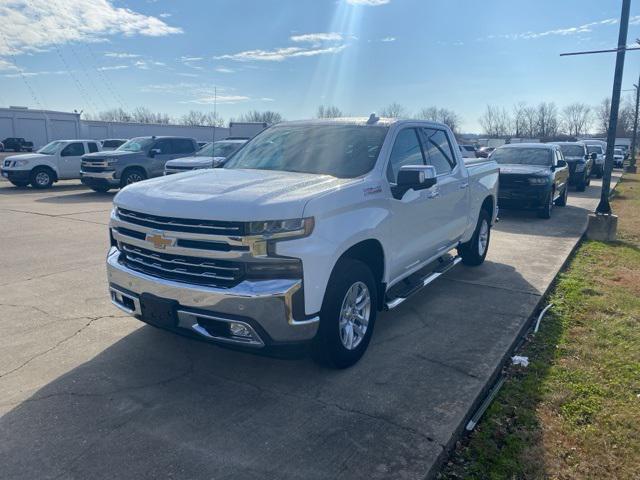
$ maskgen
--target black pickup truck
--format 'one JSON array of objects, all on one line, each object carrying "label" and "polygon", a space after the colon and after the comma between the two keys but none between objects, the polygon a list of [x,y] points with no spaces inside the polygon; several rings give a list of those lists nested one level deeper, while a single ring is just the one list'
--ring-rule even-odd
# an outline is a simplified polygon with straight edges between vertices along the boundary
[{"label": "black pickup truck", "polygon": [[550,218],[553,206],[565,206],[567,202],[568,191],[569,169],[559,146],[551,144],[522,143],[504,145],[495,150],[489,157],[497,162],[500,168],[498,202],[500,209],[516,208],[536,210],[541,218]]},{"label": "black pickup truck", "polygon": [[4,150],[7,151],[12,150],[16,152],[20,152],[24,151],[28,152],[32,152],[34,146],[33,142],[26,141],[24,138],[14,137],[4,138],[1,143],[4,145]]}]

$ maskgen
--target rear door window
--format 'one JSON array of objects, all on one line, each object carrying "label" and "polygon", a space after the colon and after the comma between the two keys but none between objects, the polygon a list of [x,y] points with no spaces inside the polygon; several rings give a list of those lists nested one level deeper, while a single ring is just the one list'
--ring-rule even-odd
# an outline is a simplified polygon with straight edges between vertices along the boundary
[{"label": "rear door window", "polygon": [[438,175],[450,173],[455,168],[456,162],[451,144],[445,131],[433,128],[421,128],[421,137],[427,163],[435,167]]},{"label": "rear door window", "polygon": [[173,152],[178,154],[183,153],[191,153],[195,152],[195,148],[194,144],[191,140],[187,139],[172,139],[173,148]]},{"label": "rear door window", "polygon": [[153,149],[158,149],[160,150],[160,154],[169,154],[174,153],[172,147],[172,143],[170,139],[160,139],[154,144]]},{"label": "rear door window", "polygon": [[92,153],[98,152],[98,148],[96,143],[92,142],[88,142],[88,144],[87,144],[89,152]]}]

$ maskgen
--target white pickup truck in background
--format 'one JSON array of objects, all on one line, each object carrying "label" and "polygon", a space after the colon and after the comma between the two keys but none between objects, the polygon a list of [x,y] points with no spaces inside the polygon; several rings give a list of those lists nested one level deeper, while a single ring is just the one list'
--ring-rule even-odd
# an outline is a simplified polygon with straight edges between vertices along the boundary
[{"label": "white pickup truck in background", "polygon": [[24,187],[30,184],[35,188],[41,189],[50,187],[59,180],[79,179],[82,156],[86,154],[101,151],[99,142],[92,140],[56,140],[46,145],[34,153],[6,157],[2,163],[1,174],[17,187]]},{"label": "white pickup truck in background", "polygon": [[311,342],[314,357],[324,364],[343,369],[357,362],[368,347],[378,311],[394,308],[456,264],[479,265],[484,261],[497,211],[498,165],[488,158],[464,163],[453,133],[443,124],[421,121],[379,119],[373,115],[369,118],[342,119],[279,123],[262,132],[241,149],[222,168],[194,171],[146,181],[124,188],[115,198],[110,224],[111,247],[107,259],[108,279],[112,303],[149,324],[203,339],[257,350]]}]

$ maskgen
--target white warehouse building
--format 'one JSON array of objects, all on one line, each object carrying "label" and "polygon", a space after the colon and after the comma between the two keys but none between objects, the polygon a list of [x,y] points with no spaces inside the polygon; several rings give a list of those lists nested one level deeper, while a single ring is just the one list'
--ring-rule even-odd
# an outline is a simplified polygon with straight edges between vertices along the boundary
[{"label": "white warehouse building", "polygon": [[[75,139],[79,138],[101,140],[108,138],[132,138],[137,136],[162,135],[172,135],[190,137],[200,141],[211,141],[214,136],[214,127],[176,125],[94,121],[82,120],[79,113],[29,109],[25,107],[0,108],[0,140],[9,137],[20,137],[33,142],[35,150],[54,140],[63,139]],[[225,127],[215,127],[215,140],[219,140],[230,136],[230,129]]]}]

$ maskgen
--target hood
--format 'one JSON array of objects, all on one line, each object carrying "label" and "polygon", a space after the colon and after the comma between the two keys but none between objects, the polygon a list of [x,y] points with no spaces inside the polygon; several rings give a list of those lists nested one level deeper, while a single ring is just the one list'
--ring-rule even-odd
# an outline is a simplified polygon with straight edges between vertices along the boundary
[{"label": "hood", "polygon": [[502,164],[499,166],[500,174],[519,175],[545,175],[549,173],[549,167],[539,166],[533,165],[511,164]]},{"label": "hood", "polygon": [[146,155],[145,152],[133,152],[110,150],[105,151],[101,151],[87,154],[83,155],[82,159],[92,160],[96,160],[104,158],[109,158],[118,157],[120,158],[125,156],[142,155]]},{"label": "hood", "polygon": [[214,165],[214,161],[220,162],[224,161],[225,157],[198,156],[193,156],[191,157],[187,157],[171,160],[166,163],[167,168],[173,166],[179,167],[202,168],[210,168]]},{"label": "hood", "polygon": [[582,156],[565,156],[564,158],[568,163],[579,162],[581,162],[579,161],[585,162],[585,158]]},{"label": "hood", "polygon": [[114,204],[119,207],[154,215],[208,220],[239,221],[271,220],[301,218],[306,203],[313,197],[361,180],[357,179],[341,179],[326,175],[261,170],[237,169],[205,169],[191,171],[153,179],[130,185],[120,191],[114,199]]},{"label": "hood", "polygon": [[48,155],[36,153],[31,153],[27,154],[13,155],[5,157],[4,160],[31,160],[47,158],[53,158],[56,156],[54,155]]}]

